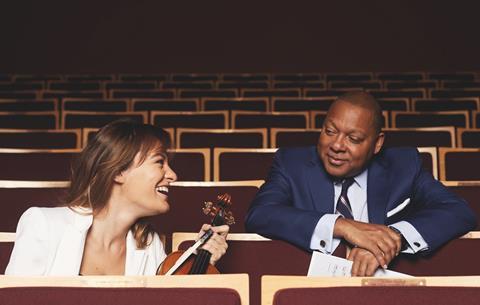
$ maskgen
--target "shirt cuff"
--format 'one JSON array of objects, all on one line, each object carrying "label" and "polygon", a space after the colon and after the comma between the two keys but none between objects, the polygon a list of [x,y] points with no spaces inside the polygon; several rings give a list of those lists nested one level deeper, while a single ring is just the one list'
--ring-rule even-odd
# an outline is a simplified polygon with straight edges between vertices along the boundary
[{"label": "shirt cuff", "polygon": [[311,239],[310,246],[311,250],[318,250],[322,252],[327,254],[331,254],[337,247],[340,243],[341,239],[333,237],[333,233],[334,227],[336,220],[342,215],[338,214],[326,214],[321,217],[316,226]]},{"label": "shirt cuff", "polygon": [[401,253],[406,253],[413,254],[422,251],[428,250],[429,246],[420,234],[409,222],[405,221],[401,221],[390,225],[400,231],[403,236],[408,244],[408,248]]}]

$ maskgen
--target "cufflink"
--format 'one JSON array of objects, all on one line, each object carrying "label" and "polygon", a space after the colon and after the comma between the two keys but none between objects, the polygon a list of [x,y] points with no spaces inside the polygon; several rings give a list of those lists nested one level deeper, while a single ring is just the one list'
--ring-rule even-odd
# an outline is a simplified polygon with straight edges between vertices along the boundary
[{"label": "cufflink", "polygon": [[323,240],[320,241],[320,245],[323,249],[326,245],[326,242]]}]

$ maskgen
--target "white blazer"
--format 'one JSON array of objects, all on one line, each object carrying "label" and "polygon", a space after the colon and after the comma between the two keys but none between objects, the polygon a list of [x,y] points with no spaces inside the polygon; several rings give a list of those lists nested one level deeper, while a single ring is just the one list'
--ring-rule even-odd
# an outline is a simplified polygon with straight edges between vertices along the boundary
[{"label": "white blazer", "polygon": [[[14,246],[5,275],[21,275],[26,276],[43,275],[70,276],[79,275],[87,233],[93,221],[92,215],[77,213],[68,207],[44,208],[32,207],[23,213],[18,223]],[[125,275],[155,275],[157,267],[164,259],[166,255],[162,244],[157,234],[155,234],[152,243],[144,249],[137,249],[133,235],[130,230],[126,239],[126,254]],[[91,211],[82,210],[83,213]]]}]

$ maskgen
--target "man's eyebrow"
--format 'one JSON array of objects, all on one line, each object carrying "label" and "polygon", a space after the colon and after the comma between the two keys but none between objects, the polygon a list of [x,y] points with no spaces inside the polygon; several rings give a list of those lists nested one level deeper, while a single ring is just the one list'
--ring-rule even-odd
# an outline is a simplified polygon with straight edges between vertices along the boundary
[{"label": "man's eyebrow", "polygon": [[324,123],[325,125],[328,124],[332,125],[335,129],[336,127],[336,126],[334,122],[330,119],[326,119]]}]

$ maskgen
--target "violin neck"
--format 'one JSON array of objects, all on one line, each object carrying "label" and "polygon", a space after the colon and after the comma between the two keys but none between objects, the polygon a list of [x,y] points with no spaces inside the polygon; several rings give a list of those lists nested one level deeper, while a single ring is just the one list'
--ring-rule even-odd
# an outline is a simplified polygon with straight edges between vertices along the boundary
[{"label": "violin neck", "polygon": [[211,256],[210,252],[206,251],[207,250],[199,249],[197,255],[189,272],[189,274],[205,274],[209,264]]}]

